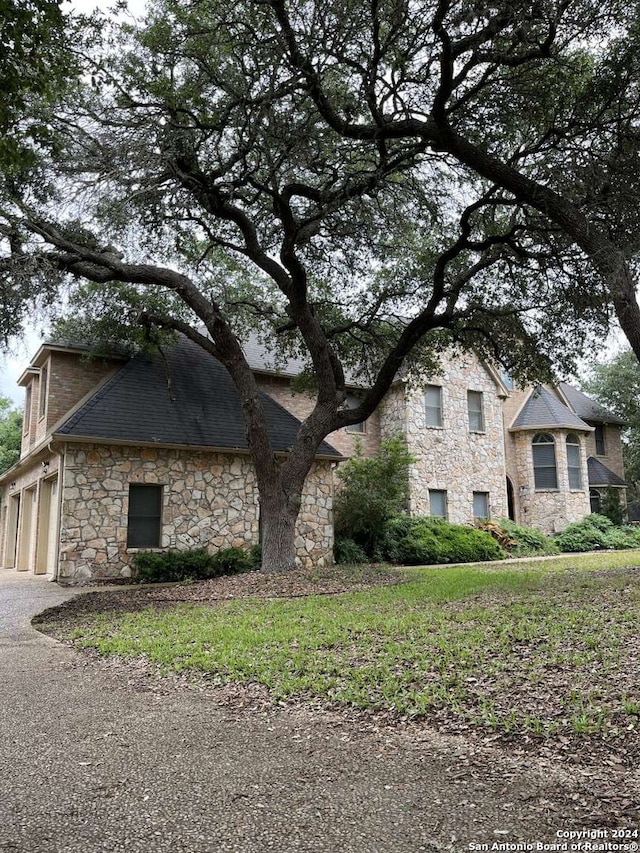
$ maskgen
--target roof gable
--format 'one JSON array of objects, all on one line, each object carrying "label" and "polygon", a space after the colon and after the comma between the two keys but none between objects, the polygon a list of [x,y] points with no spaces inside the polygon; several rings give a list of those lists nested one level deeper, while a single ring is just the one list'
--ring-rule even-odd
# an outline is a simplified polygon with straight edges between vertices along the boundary
[{"label": "roof gable", "polygon": [[583,431],[592,431],[593,428],[588,425],[548,390],[542,386],[537,386],[531,393],[511,426],[509,430],[547,429],[568,428]]},{"label": "roof gable", "polygon": [[615,424],[625,426],[627,421],[612,413],[577,389],[565,382],[560,382],[559,387],[566,400],[577,415],[584,420],[602,423]]},{"label": "roof gable", "polygon": [[[137,354],[56,430],[56,435],[131,443],[149,443],[248,450],[244,418],[239,395],[230,376],[222,364],[196,344],[181,336],[176,345],[164,354]],[[289,451],[294,442],[301,423],[265,393],[261,395],[273,449],[277,452]],[[340,456],[328,443],[322,442],[317,455]]]}]

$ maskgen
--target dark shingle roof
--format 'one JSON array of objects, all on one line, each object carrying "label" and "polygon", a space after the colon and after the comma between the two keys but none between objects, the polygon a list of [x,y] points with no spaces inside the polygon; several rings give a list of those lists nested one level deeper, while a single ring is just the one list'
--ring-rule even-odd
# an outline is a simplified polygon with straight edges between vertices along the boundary
[{"label": "dark shingle roof", "polygon": [[[176,345],[163,355],[138,353],[112,377],[55,432],[62,435],[137,443],[153,443],[222,448],[248,448],[244,420],[239,397],[231,378],[223,365],[195,344],[181,337]],[[274,451],[286,451],[292,446],[299,428],[299,421],[266,394],[261,394]],[[318,455],[340,456],[329,444],[322,442]]]},{"label": "dark shingle roof", "polygon": [[593,487],[600,486],[626,486],[625,481],[618,475],[612,471],[594,457],[590,456],[587,460],[588,466],[588,476],[589,486]]},{"label": "dark shingle roof", "polygon": [[582,431],[592,429],[553,394],[542,386],[538,386],[532,392],[510,428],[512,430],[542,428],[574,428]]},{"label": "dark shingle roof", "polygon": [[618,416],[610,412],[580,391],[567,383],[561,382],[559,385],[561,391],[577,415],[584,420],[612,424],[625,425],[626,421]]}]

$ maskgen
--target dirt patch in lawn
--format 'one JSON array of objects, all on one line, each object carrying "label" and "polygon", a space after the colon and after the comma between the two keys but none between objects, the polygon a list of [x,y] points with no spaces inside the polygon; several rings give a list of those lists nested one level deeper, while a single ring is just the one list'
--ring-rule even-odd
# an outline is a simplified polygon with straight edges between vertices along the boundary
[{"label": "dirt patch in lawn", "polygon": [[120,612],[136,612],[150,607],[163,608],[182,603],[191,603],[199,605],[214,605],[219,602],[252,597],[271,599],[276,598],[295,598],[313,595],[336,595],[381,586],[399,584],[407,579],[403,571],[373,565],[344,568],[339,566],[318,570],[299,570],[282,574],[265,574],[258,571],[200,581],[166,585],[151,585],[140,587],[116,586],[80,595],[57,607],[46,611],[35,618],[32,623],[45,633],[54,633],[56,624],[66,623],[85,614],[107,611]]}]

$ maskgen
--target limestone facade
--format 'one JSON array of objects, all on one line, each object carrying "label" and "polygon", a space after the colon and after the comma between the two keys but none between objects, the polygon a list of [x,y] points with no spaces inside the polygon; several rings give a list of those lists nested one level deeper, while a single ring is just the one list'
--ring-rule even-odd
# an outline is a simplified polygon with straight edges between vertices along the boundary
[{"label": "limestone facade", "polygon": [[[410,513],[430,515],[430,491],[445,492],[446,513],[448,520],[455,523],[468,524],[474,522],[474,492],[486,496],[489,514],[495,518],[507,515],[505,478],[504,439],[501,412],[500,388],[482,363],[475,356],[442,357],[441,373],[420,383],[410,381],[389,395],[381,414],[381,432],[385,436],[405,434],[408,448],[416,459],[410,475]],[[427,425],[425,402],[425,385],[432,385],[440,388],[441,408],[441,426]],[[470,423],[468,394],[476,391],[475,401],[482,400],[482,429],[474,429],[475,424]]]},{"label": "limestone facade", "polygon": [[[546,431],[554,438],[554,443],[558,489],[535,489],[532,442],[534,437],[541,430],[526,430],[515,433],[512,437],[512,442],[517,470],[519,521],[524,526],[536,528],[548,534],[559,532],[572,522],[578,521],[590,513],[587,461],[587,434],[558,429]],[[569,481],[566,438],[570,434],[576,436],[580,443],[581,477],[582,488],[571,490]]]},{"label": "limestone facade", "polygon": [[[117,445],[70,444],[66,445],[61,502],[59,577],[61,583],[75,583],[96,579],[113,579],[131,576],[132,557],[139,549],[127,547],[129,486],[133,484],[152,484],[162,486],[161,549],[183,550],[206,546],[211,552],[230,547],[247,548],[259,542],[259,503],[254,468],[248,456],[174,449],[129,447]],[[332,471],[330,462],[320,460],[315,463],[306,483],[295,542],[298,563],[304,567],[328,565],[332,562],[333,533],[332,514]]]}]

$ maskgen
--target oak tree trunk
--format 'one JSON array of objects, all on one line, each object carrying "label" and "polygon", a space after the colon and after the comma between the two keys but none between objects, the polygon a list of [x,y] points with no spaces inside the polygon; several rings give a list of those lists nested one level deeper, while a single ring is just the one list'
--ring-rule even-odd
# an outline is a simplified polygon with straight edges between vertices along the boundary
[{"label": "oak tree trunk", "polygon": [[289,494],[277,484],[275,487],[261,490],[260,505],[262,560],[262,571],[266,573],[274,573],[290,571],[296,568],[296,524],[301,502],[301,495]]}]

